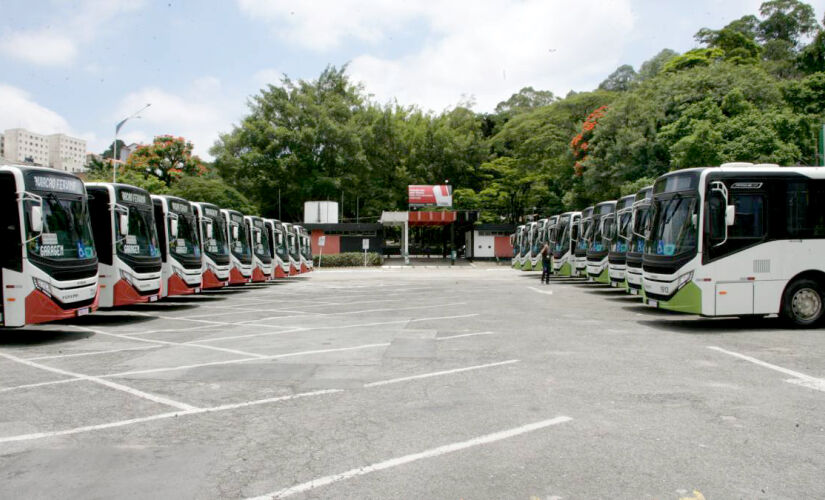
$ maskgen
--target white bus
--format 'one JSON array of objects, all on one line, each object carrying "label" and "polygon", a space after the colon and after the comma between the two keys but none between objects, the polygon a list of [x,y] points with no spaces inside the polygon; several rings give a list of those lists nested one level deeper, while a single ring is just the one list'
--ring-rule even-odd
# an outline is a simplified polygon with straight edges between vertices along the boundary
[{"label": "white bus", "polygon": [[606,216],[603,223],[603,231],[606,239],[609,244],[608,261],[608,272],[609,282],[612,287],[626,288],[626,256],[631,233],[631,224],[633,205],[635,198],[635,193],[622,197],[617,201],[616,210],[613,214]]},{"label": "white bus", "polygon": [[280,221],[272,219],[265,219],[265,226],[269,229],[270,239],[270,245],[274,259],[273,274],[273,278],[283,278],[288,276],[290,271],[289,257],[287,243],[284,226]]},{"label": "white bus", "polygon": [[592,226],[591,235],[589,239],[589,245],[586,254],[586,271],[589,280],[605,284],[609,282],[607,265],[608,243],[604,237],[603,230],[602,219],[616,211],[616,200],[611,200],[598,203],[594,206],[592,218]]},{"label": "white bus", "polygon": [[574,251],[574,264],[572,277],[587,277],[586,273],[587,261],[586,256],[589,245],[589,239],[592,235],[592,220],[593,205],[584,209],[581,213],[578,232],[578,239]]},{"label": "white bus", "polygon": [[162,260],[157,231],[154,220],[153,207],[150,193],[140,188],[128,185],[108,183],[87,183],[86,188],[89,198],[90,216],[96,252],[98,257],[99,289],[99,306],[105,308],[157,301],[160,297]]},{"label": "white bus", "polygon": [[650,211],[650,204],[652,196],[652,186],[649,186],[636,193],[632,211],[631,234],[626,255],[626,275],[627,293],[634,295],[638,295],[642,294],[642,284],[643,278],[642,263],[645,241],[645,228],[647,228]]},{"label": "white bus", "polygon": [[273,260],[270,248],[269,233],[266,229],[263,218],[255,216],[245,216],[245,223],[250,235],[252,246],[253,263],[252,278],[252,282],[264,282],[272,279],[273,269]]},{"label": "white bus", "polygon": [[252,278],[252,253],[250,236],[246,226],[243,214],[235,210],[223,209],[221,211],[226,222],[227,233],[229,241],[230,255],[230,270],[229,285],[245,284],[250,282]]},{"label": "white bus", "polygon": [[313,256],[311,246],[311,238],[307,230],[303,226],[296,225],[295,227],[298,235],[299,251],[301,262],[301,273],[314,271],[314,267]]},{"label": "white bus", "polygon": [[86,190],[81,180],[73,175],[52,169],[22,166],[2,166],[0,170],[0,227],[4,242],[0,247],[0,327],[15,327],[81,316],[96,310],[98,305],[98,263],[91,230]]},{"label": "white bus", "polygon": [[162,262],[161,285],[161,297],[201,293],[203,260],[202,261],[198,231],[198,224],[192,205],[186,199],[165,195],[152,195],[155,222],[161,253]]},{"label": "white bus", "polygon": [[525,225],[519,225],[516,229],[513,238],[514,240],[513,249],[512,268],[520,269],[523,261],[522,258],[522,251],[524,244]]},{"label": "white bus", "polygon": [[527,224],[525,226],[524,244],[522,248],[522,264],[521,269],[524,271],[532,271],[534,263],[533,254],[534,256],[534,245],[538,238],[538,222],[534,221]]},{"label": "white bus", "polygon": [[290,223],[284,223],[285,234],[287,243],[287,247],[290,266],[289,276],[296,275],[301,273],[300,262],[300,252],[297,237],[297,232],[294,225]]},{"label": "white bus", "polygon": [[531,228],[531,240],[529,258],[529,267],[525,270],[540,270],[542,266],[540,252],[546,240],[547,234],[546,230],[550,223],[550,219],[545,218],[531,224],[535,224]]},{"label": "white bus", "polygon": [[225,219],[220,208],[213,204],[202,202],[194,202],[192,204],[199,223],[198,227],[203,261],[202,289],[217,289],[228,285],[230,270],[230,256],[228,238]]},{"label": "white bus", "polygon": [[825,169],[812,167],[780,167],[773,165],[725,164],[718,168],[700,168],[672,172],[657,179],[653,188],[651,225],[643,259],[645,300],[651,306],[709,316],[747,316],[777,314],[799,328],[813,326],[822,321],[825,282]]},{"label": "white bus", "polygon": [[553,274],[566,277],[572,276],[575,263],[573,254],[578,240],[579,223],[581,218],[581,212],[567,212],[560,215],[557,223],[553,231]]}]

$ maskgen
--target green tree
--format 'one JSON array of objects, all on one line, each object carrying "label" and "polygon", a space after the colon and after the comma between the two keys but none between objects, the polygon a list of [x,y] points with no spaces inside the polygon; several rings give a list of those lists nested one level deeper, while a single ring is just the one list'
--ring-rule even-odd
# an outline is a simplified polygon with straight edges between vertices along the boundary
[{"label": "green tree", "polygon": [[220,177],[185,176],[180,179],[168,190],[168,194],[178,196],[191,201],[198,201],[212,203],[222,208],[237,210],[245,214],[257,214],[258,210],[249,200],[238,191],[224,182]]},{"label": "green tree", "polygon": [[536,90],[531,86],[520,89],[519,93],[514,94],[508,99],[497,104],[495,112],[499,114],[514,114],[531,110],[539,107],[546,106],[554,102],[557,99],[551,91]]},{"label": "green tree", "polygon": [[637,81],[644,81],[654,77],[660,73],[667,62],[674,57],[679,55],[678,53],[670,49],[664,49],[655,56],[642,64],[637,75]]},{"label": "green tree", "polygon": [[620,66],[615,70],[602,82],[600,84],[598,88],[602,90],[613,91],[626,91],[630,89],[633,83],[637,79],[637,74],[632,66],[626,64]]}]

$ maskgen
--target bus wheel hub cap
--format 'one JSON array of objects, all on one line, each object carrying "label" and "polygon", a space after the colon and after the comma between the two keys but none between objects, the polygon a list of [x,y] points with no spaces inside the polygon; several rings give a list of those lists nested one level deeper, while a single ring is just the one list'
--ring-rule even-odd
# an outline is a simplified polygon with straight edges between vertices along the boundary
[{"label": "bus wheel hub cap", "polygon": [[798,291],[794,296],[792,302],[792,308],[795,315],[800,318],[805,319],[810,319],[816,317],[821,310],[822,304],[819,294],[813,290],[806,288]]}]

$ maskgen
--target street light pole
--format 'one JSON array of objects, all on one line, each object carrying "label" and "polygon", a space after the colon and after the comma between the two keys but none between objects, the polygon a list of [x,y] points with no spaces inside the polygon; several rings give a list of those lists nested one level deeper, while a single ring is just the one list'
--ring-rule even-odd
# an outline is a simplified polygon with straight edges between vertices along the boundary
[{"label": "street light pole", "polygon": [[129,120],[133,118],[141,118],[137,115],[152,105],[148,102],[144,107],[139,110],[121,121],[116,125],[115,132],[115,137],[113,147],[112,163],[113,169],[113,183],[116,183],[117,169],[116,160],[117,162],[117,146],[118,134],[123,125]]}]

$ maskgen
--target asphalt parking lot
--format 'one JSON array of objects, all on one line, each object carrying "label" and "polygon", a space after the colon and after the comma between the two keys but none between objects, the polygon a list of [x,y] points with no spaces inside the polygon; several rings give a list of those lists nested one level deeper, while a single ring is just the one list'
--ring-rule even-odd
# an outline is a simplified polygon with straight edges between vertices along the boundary
[{"label": "asphalt parking lot", "polygon": [[274,284],[219,291],[95,314],[71,322],[0,333],[0,498],[443,498],[447,499],[702,498],[825,498],[825,332],[785,330],[777,320],[704,319],[649,309],[617,290],[566,280],[540,285],[537,274],[490,266],[454,268],[324,271]]}]

